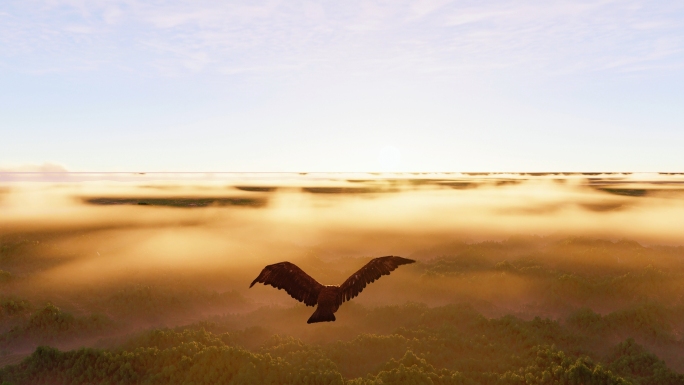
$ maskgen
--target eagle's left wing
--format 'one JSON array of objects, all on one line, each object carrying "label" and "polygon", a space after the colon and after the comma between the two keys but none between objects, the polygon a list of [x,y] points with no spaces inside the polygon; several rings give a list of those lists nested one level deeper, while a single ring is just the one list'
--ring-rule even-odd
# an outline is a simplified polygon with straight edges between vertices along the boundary
[{"label": "eagle's left wing", "polygon": [[266,266],[255,280],[251,283],[250,288],[257,282],[272,286],[278,289],[284,289],[289,295],[308,306],[316,306],[318,300],[318,296],[323,286],[297,266],[289,262],[282,262]]}]

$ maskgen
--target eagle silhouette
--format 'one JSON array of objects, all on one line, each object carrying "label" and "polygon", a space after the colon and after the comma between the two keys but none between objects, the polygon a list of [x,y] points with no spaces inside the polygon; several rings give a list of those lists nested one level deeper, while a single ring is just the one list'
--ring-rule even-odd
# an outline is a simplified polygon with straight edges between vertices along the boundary
[{"label": "eagle silhouette", "polygon": [[256,283],[261,283],[272,286],[278,289],[284,289],[291,297],[309,306],[318,306],[306,323],[328,322],[336,320],[334,314],[342,303],[355,297],[369,284],[378,279],[383,275],[388,275],[400,265],[414,263],[415,260],[394,256],[386,256],[373,259],[369,262],[340,285],[322,285],[294,264],[289,262],[282,262],[266,266],[255,280],[251,283],[250,288]]}]

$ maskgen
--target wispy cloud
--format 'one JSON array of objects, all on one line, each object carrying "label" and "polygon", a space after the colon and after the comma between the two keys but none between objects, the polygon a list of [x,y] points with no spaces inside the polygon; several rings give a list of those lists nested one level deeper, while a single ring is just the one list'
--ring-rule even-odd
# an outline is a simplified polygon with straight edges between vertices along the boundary
[{"label": "wispy cloud", "polygon": [[140,69],[154,74],[161,66],[173,73],[206,71],[225,72],[227,68],[239,68],[249,72],[275,68],[333,68],[344,63],[344,68],[371,69],[377,65],[411,71],[441,71],[511,67],[534,68],[552,73],[586,71],[644,71],[677,67],[683,62],[684,42],[684,5],[677,2],[615,1],[451,1],[447,0],[365,1],[330,3],[307,1],[263,1],[251,2],[103,0],[52,0],[48,1],[11,1],[0,6],[0,59],[14,65],[14,70],[34,70],[45,67],[75,70],[80,62],[104,62],[113,67]]}]

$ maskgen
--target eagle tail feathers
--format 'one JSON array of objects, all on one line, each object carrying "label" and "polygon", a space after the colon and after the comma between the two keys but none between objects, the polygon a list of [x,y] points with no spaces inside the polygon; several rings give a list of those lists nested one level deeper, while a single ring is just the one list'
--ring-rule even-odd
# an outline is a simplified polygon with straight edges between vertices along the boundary
[{"label": "eagle tail feathers", "polygon": [[319,306],[316,310],[307,321],[308,324],[320,322],[331,322],[336,320],[334,313],[333,313],[328,310],[322,310]]}]

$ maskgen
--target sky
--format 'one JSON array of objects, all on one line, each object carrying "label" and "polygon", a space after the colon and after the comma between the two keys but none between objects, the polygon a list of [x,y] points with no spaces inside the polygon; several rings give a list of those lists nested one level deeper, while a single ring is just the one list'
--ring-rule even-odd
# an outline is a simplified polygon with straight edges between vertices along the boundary
[{"label": "sky", "polygon": [[684,172],[684,3],[679,1],[447,1],[279,1],[3,0],[0,4],[0,171],[55,170],[84,171],[344,172],[349,171],[655,171]]}]

